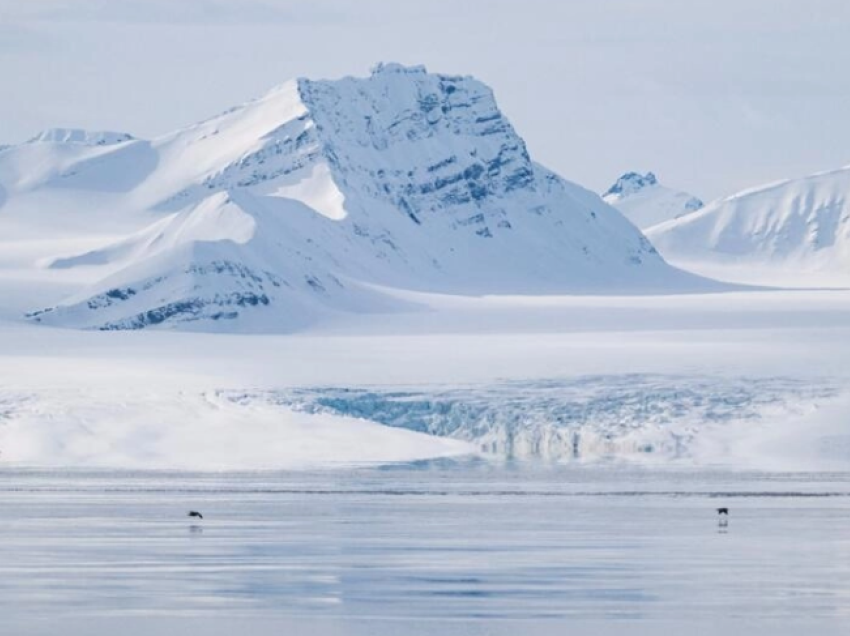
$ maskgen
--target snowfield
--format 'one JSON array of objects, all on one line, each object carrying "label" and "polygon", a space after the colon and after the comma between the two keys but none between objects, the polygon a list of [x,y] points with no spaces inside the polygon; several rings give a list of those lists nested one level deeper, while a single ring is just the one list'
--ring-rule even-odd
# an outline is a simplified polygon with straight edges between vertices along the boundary
[{"label": "snowfield", "polygon": [[219,470],[305,468],[421,460],[470,454],[473,449],[462,442],[387,428],[368,421],[338,416],[309,417],[260,402],[237,405],[207,393],[127,391],[59,390],[44,393],[19,395],[9,394],[2,396],[0,444],[4,461],[11,464],[136,469],[190,469]]},{"label": "snowfield", "polygon": [[587,463],[628,461],[654,464],[819,469],[850,467],[849,403],[850,293],[838,291],[785,291],[678,296],[468,297],[405,295],[410,311],[353,319],[344,314],[293,335],[235,335],[170,332],[84,332],[5,322],[0,328],[0,460],[6,465],[81,466],[202,469],[308,468],[365,463],[381,463],[472,454],[496,460],[514,458]]}]

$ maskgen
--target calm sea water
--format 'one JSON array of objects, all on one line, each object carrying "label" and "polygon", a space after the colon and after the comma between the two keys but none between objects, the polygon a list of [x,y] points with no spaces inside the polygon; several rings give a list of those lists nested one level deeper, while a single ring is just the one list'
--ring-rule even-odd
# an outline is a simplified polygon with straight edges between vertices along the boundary
[{"label": "calm sea water", "polygon": [[[850,475],[716,473],[451,462],[389,468],[351,468],[308,473],[210,474],[0,470],[0,634],[176,634],[198,629],[207,634],[460,634],[667,633],[674,628],[696,633],[846,634],[850,628]],[[728,526],[718,525],[717,506],[730,507]],[[202,511],[204,520],[195,523],[185,515],[191,509]]]}]

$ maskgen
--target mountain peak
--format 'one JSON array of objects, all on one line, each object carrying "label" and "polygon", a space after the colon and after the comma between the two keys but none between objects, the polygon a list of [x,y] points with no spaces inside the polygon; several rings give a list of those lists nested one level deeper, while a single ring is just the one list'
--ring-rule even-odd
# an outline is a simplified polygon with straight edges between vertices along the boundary
[{"label": "mountain peak", "polygon": [[704,204],[700,199],[688,193],[666,187],[658,182],[656,175],[652,171],[645,174],[630,172],[621,176],[617,181],[603,196],[603,200],[616,208],[638,227],[645,230],[659,223],[686,215],[702,208]]},{"label": "mountain peak", "polygon": [[652,172],[641,174],[637,172],[626,172],[603,194],[603,198],[614,197],[621,199],[632,194],[649,187],[656,186],[658,182],[656,175]]}]

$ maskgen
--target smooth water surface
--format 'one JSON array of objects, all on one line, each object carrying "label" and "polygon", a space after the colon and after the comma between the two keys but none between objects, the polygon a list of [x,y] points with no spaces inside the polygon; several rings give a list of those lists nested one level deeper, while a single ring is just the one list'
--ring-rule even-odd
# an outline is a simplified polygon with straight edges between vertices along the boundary
[{"label": "smooth water surface", "polygon": [[[209,634],[270,633],[339,634],[474,634],[639,633],[658,633],[686,627],[693,632],[760,633],[845,633],[850,623],[850,475],[679,472],[460,462],[386,468],[358,468],[307,473],[177,474],[168,473],[0,471],[0,632],[4,634],[174,634],[197,628]],[[717,506],[730,507],[728,526],[718,525]],[[206,517],[197,523],[185,515],[192,508]]]}]

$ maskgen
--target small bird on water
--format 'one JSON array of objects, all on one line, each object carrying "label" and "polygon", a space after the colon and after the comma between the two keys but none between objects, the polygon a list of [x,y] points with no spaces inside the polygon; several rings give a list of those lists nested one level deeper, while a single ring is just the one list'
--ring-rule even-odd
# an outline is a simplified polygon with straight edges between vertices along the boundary
[{"label": "small bird on water", "polygon": [[203,519],[203,515],[199,512],[194,510],[188,512],[187,516],[196,518]]},{"label": "small bird on water", "polygon": [[717,511],[718,515],[724,515],[728,516],[730,510],[726,507],[720,507],[722,508],[717,508]]}]

